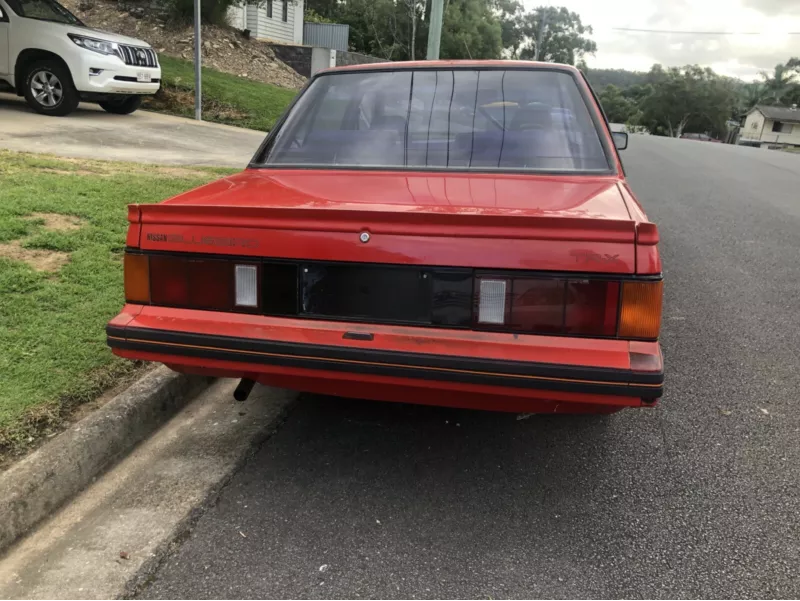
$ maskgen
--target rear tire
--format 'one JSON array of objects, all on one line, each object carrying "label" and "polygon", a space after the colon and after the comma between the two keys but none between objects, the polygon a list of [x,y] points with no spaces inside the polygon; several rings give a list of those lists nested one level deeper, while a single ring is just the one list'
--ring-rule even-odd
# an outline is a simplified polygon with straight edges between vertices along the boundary
[{"label": "rear tire", "polygon": [[40,114],[54,116],[65,116],[74,111],[80,102],[79,94],[75,88],[68,68],[62,63],[55,59],[46,59],[36,62],[30,66],[24,78],[24,86],[23,93],[28,105]]},{"label": "rear tire", "polygon": [[100,102],[99,105],[106,111],[113,114],[127,115],[132,113],[139,109],[142,103],[142,96],[128,96],[118,100]]}]

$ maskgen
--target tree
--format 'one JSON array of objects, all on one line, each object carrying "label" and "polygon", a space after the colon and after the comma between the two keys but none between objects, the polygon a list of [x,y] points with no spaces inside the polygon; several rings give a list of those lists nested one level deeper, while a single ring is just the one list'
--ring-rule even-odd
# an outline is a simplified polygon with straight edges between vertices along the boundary
[{"label": "tree", "polygon": [[599,91],[608,85],[613,84],[622,90],[626,90],[632,86],[644,84],[647,80],[647,73],[623,70],[625,69],[602,69],[592,68],[586,74],[593,87]]},{"label": "tree", "polygon": [[326,9],[326,0],[314,0],[320,4],[315,8],[309,0],[309,7],[335,22],[350,25],[349,45],[354,51],[390,60],[404,60],[409,58],[410,29],[408,25],[408,13],[403,4],[397,4],[392,0],[350,0],[341,3],[335,2],[332,9]]},{"label": "tree", "polygon": [[564,7],[540,7],[527,13],[522,17],[520,25],[525,41],[519,51],[519,58],[530,60],[537,56],[536,45],[541,35],[541,46],[538,52],[538,60],[542,61],[564,63],[574,65],[588,54],[593,54],[597,49],[596,43],[589,38],[592,33],[592,27],[582,25],[580,16]]},{"label": "tree", "polygon": [[760,75],[763,80],[765,94],[765,98],[776,104],[781,104],[785,98],[794,92],[795,88],[800,81],[795,62],[799,59],[790,59],[789,63],[776,65],[772,73],[762,71]]},{"label": "tree", "polygon": [[424,9],[424,2],[420,3],[420,0],[398,0],[398,4],[403,6],[403,7],[406,12],[406,17],[410,26],[410,32],[409,55],[410,60],[416,60],[417,25],[421,14]]},{"label": "tree", "polygon": [[[350,47],[355,51],[391,60],[423,59],[427,44],[428,24],[427,17],[430,13],[430,0],[306,0],[306,7],[324,18],[350,26]],[[512,3],[516,0],[446,0],[440,54],[442,58],[500,58],[503,48],[501,23],[496,10],[497,2]]]},{"label": "tree", "polygon": [[757,82],[740,84],[737,91],[736,108],[737,115],[740,116],[748,112],[754,107],[764,101],[767,96],[767,92],[764,84]]},{"label": "tree", "polygon": [[515,59],[519,58],[519,50],[526,41],[523,29],[524,15],[525,15],[522,3],[516,0],[496,0],[495,8],[501,25],[501,41],[503,50],[508,58]]},{"label": "tree", "polygon": [[706,131],[718,135],[724,134],[727,130],[726,123],[735,112],[735,90],[728,79],[720,77],[710,69],[694,65],[664,69],[661,65],[654,65],[648,75],[648,81],[653,91],[641,102],[642,124],[648,126],[653,133],[678,137],[686,130],[697,131]]},{"label": "tree", "polygon": [[493,9],[491,3],[486,0],[446,0],[444,15],[440,54],[442,58],[451,59],[467,58],[472,59],[495,59],[501,57],[503,47],[501,23]]},{"label": "tree", "polygon": [[637,112],[637,108],[634,102],[624,96],[621,90],[617,87],[613,85],[607,85],[598,95],[599,99],[605,113],[609,121],[613,123],[628,123]]}]

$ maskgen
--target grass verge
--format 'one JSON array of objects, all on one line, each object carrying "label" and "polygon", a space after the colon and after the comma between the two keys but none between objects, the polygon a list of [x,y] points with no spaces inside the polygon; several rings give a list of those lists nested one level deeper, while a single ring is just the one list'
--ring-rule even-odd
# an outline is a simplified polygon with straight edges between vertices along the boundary
[{"label": "grass verge", "polygon": [[104,324],[122,307],[122,257],[126,228],[126,206],[130,203],[149,203],[161,200],[229,173],[230,169],[161,167],[149,165],[55,158],[0,150],[0,462],[25,449],[41,436],[55,432],[78,405],[91,400],[134,369],[133,365],[112,355],[105,344]]},{"label": "grass verge", "polygon": [[[296,95],[296,91],[243,78],[203,67],[202,74],[203,112],[206,120],[258,130],[268,131]],[[192,62],[164,55],[159,55],[162,71],[162,85],[157,96],[145,98],[144,108],[151,110],[187,117],[194,116],[194,66]]]}]

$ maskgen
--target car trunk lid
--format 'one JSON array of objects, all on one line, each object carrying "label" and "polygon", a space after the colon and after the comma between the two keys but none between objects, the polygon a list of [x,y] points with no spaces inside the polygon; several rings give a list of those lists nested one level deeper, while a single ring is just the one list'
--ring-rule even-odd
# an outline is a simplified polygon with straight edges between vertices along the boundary
[{"label": "car trunk lid", "polygon": [[630,216],[615,177],[573,176],[362,172],[251,169],[158,204],[131,207],[128,244],[147,250],[328,261],[579,272],[634,273],[636,224]]}]

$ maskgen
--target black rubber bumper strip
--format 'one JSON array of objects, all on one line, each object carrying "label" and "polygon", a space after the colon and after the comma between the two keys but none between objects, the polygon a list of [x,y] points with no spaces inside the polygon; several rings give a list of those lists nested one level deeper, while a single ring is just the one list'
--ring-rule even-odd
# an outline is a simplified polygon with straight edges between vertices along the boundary
[{"label": "black rubber bumper strip", "polygon": [[429,380],[436,380],[520,388],[529,388],[656,399],[663,395],[663,372],[635,372],[630,370],[586,367],[404,352],[337,346],[314,345],[129,327],[106,326],[109,347],[125,350],[261,364]]}]

